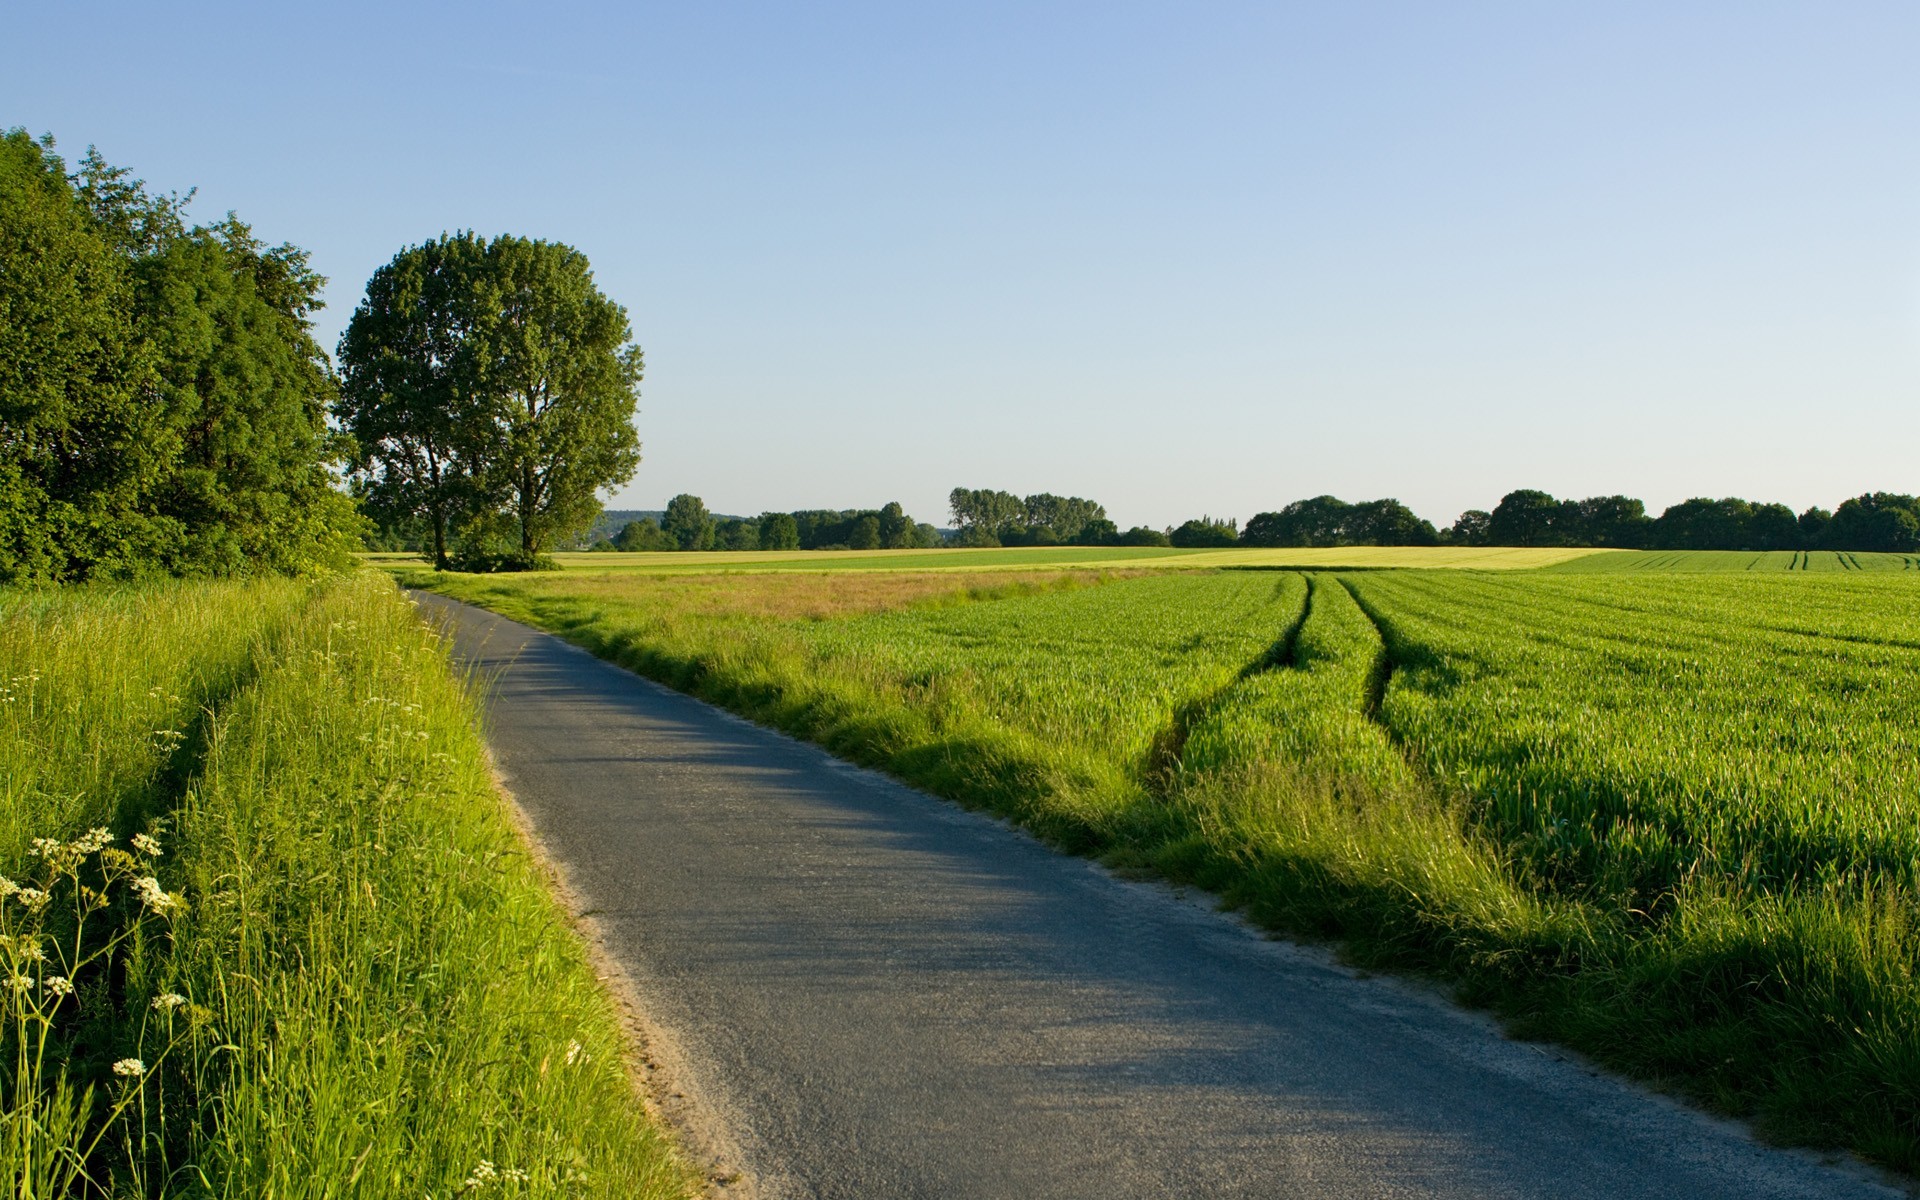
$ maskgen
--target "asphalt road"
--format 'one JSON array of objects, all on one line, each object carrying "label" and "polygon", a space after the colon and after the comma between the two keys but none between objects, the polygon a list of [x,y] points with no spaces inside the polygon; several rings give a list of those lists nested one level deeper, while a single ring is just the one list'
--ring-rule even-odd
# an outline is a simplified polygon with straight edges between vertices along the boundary
[{"label": "asphalt road", "polygon": [[743,1175],[726,1194],[902,1200],[906,1198],[1231,1197],[1858,1197],[1904,1195],[1865,1171],[1759,1145],[1742,1130],[1599,1074],[1556,1050],[1505,1040],[1491,1023],[1412,983],[1359,977],[1320,952],[1262,938],[1233,918],[1154,886],[1124,882],[1014,831],[620,670],[556,639],[464,605],[421,594],[422,610],[450,621],[458,654],[490,678],[489,739],[504,778],[630,983],[694,1137]]}]

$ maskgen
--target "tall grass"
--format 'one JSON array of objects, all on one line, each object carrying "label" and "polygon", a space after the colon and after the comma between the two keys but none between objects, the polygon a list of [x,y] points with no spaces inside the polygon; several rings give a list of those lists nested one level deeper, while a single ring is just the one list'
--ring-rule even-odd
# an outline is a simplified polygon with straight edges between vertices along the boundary
[{"label": "tall grass", "polygon": [[1551,1037],[1741,1115],[1784,1139],[1849,1147],[1908,1170],[1920,1162],[1920,833],[1909,801],[1920,643],[1910,632],[1920,602],[1895,576],[1599,577],[1377,573],[1313,577],[1310,596],[1298,575],[1160,577],[974,605],[825,616],[782,609],[788,583],[773,575],[713,582],[751,597],[715,611],[659,580],[484,579],[420,576],[418,581],[563,633],[600,654],[964,802],[993,807],[1065,846],[1211,888],[1273,927],[1341,938],[1358,960],[1440,973],[1532,1035]]},{"label": "tall grass", "polygon": [[[64,1119],[54,1157],[77,1167],[66,1193],[255,1197],[452,1195],[483,1188],[526,1195],[681,1196],[694,1191],[688,1174],[634,1096],[615,1015],[492,790],[470,697],[437,641],[385,578],[369,575],[321,584],[171,585],[146,591],[13,598],[0,620],[8,676],[38,676],[32,709],[20,707],[0,744],[10,831],[62,841],[80,873],[151,861],[157,884],[114,883],[88,942],[103,953],[72,977],[73,995],[49,1020],[50,1050],[31,1071],[4,1055],[10,1126]],[[0,1141],[0,1185],[20,1196],[48,1156],[17,1138]],[[100,849],[79,832],[97,822],[113,843]],[[12,873],[38,870],[42,858],[11,854]],[[162,913],[139,899],[157,889],[173,901]],[[135,851],[127,839],[138,828],[154,839]]]}]

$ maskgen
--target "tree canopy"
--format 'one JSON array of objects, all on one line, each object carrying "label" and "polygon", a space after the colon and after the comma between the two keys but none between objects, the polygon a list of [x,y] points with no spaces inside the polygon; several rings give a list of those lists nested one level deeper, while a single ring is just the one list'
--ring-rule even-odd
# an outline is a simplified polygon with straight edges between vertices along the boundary
[{"label": "tree canopy", "polygon": [[376,272],[340,343],[344,379],[342,419],[359,444],[353,475],[370,508],[386,521],[422,518],[433,531],[436,562],[447,565],[450,539],[460,540],[467,555],[529,565],[557,541],[586,529],[599,511],[601,492],[630,480],[639,463],[639,443],[632,423],[644,364],[623,308],[598,291],[584,255],[559,243],[509,236],[485,240],[467,231],[403,250]]},{"label": "tree canopy", "polygon": [[1435,545],[1440,538],[1435,528],[1396,499],[1384,499],[1351,504],[1329,494],[1291,503],[1279,511],[1259,513],[1249,520],[1241,540],[1247,545],[1282,547],[1319,547],[1349,545]]},{"label": "tree canopy", "polygon": [[978,546],[1089,543],[1089,536],[1106,536],[1113,527],[1102,505],[1088,499],[1041,493],[1022,498],[1008,492],[989,489],[954,488],[948,499],[960,544]]},{"label": "tree canopy", "polygon": [[336,381],[309,327],[323,281],[296,246],[267,247],[234,215],[207,227],[187,223],[187,198],[149,194],[144,183],[91,151],[71,175],[48,137],[36,140],[17,128],[0,137],[0,430],[0,580],[51,582],[163,572],[200,575],[319,571],[345,565],[363,523],[332,475],[344,447],[325,424]]}]

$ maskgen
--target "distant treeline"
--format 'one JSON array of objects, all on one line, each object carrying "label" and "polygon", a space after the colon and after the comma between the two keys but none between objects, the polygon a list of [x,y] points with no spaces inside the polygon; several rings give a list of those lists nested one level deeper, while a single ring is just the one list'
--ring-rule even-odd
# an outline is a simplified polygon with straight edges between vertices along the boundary
[{"label": "distant treeline", "polygon": [[594,549],[645,550],[859,549],[1071,545],[1097,546],[1258,547],[1420,546],[1613,547],[1630,549],[1920,551],[1920,499],[1899,493],[1870,493],[1845,501],[1834,512],[1815,506],[1797,514],[1786,505],[1734,499],[1690,499],[1651,517],[1640,500],[1619,495],[1564,501],[1538,490],[1509,492],[1491,512],[1471,509],[1441,529],[1392,498],[1352,503],[1325,494],[1257,514],[1245,524],[1204,516],[1164,529],[1137,526],[1122,532],[1094,500],[1043,493],[1022,497],[1003,491],[957,488],[950,493],[953,531],[914,522],[896,502],[877,510],[813,510],[745,518],[715,518],[697,496],[677,495],[662,518],[628,521],[614,537],[596,542]]},{"label": "distant treeline", "polygon": [[682,550],[819,550],[932,548],[943,544],[941,533],[933,525],[915,522],[896,501],[877,509],[817,510],[766,513],[750,518],[714,517],[699,497],[683,494],[674,497],[659,520],[647,517],[627,522],[613,537],[594,542],[590,549],[629,551]]},{"label": "distant treeline", "polygon": [[1508,493],[1492,511],[1468,510],[1446,529],[1438,529],[1393,499],[1351,504],[1328,495],[1297,501],[1276,512],[1260,513],[1249,521],[1239,540],[1249,546],[1306,547],[1357,545],[1573,546],[1684,550],[1827,550],[1908,552],[1920,550],[1920,500],[1898,493],[1870,493],[1847,500],[1832,512],[1815,505],[1798,514],[1782,503],[1758,503],[1738,498],[1694,498],[1669,507],[1656,518],[1648,514],[1641,500],[1619,495],[1562,501],[1541,490],[1523,489]]}]

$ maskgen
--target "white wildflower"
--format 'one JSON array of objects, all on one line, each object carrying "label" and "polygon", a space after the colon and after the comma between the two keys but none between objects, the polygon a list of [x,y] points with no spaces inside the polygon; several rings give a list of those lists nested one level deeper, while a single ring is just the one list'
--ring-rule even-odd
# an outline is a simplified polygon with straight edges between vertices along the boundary
[{"label": "white wildflower", "polygon": [[23,993],[33,988],[33,980],[28,976],[16,973],[8,980],[8,984],[15,992]]},{"label": "white wildflower", "polygon": [[131,839],[131,843],[135,850],[150,857],[157,857],[161,855],[162,849],[158,840],[145,833],[134,834]]},{"label": "white wildflower", "polygon": [[146,1065],[139,1058],[125,1058],[115,1062],[112,1067],[113,1072],[119,1076],[129,1078],[138,1078],[146,1073]]},{"label": "white wildflower", "polygon": [[50,857],[61,851],[63,845],[58,839],[44,838],[34,838],[31,847],[28,852],[31,856],[46,858]]},{"label": "white wildflower", "polygon": [[503,1178],[509,1181],[522,1183],[529,1182],[529,1174],[525,1169],[517,1168],[508,1168],[501,1173]]},{"label": "white wildflower", "polygon": [[37,938],[21,941],[15,952],[20,959],[31,962],[44,962],[47,956],[45,950]]},{"label": "white wildflower", "polygon": [[39,889],[29,887],[19,889],[15,894],[21,903],[30,909],[36,911],[45,906],[50,898],[47,893]]},{"label": "white wildflower", "polygon": [[0,898],[12,896],[21,891],[20,885],[8,878],[0,877]]},{"label": "white wildflower", "polygon": [[573,1067],[583,1054],[583,1046],[576,1040],[570,1040],[565,1054],[565,1065]]},{"label": "white wildflower", "polygon": [[154,877],[148,876],[136,879],[133,885],[143,904],[148,908],[156,912],[165,913],[178,906],[179,902],[177,898],[166,893]]},{"label": "white wildflower", "polygon": [[46,991],[57,997],[64,997],[70,995],[74,990],[71,982],[68,978],[61,976],[48,976],[43,985]]},{"label": "white wildflower", "polygon": [[187,1004],[186,998],[179,994],[169,992],[156,996],[152,1002],[151,1008],[160,1011],[169,1011],[183,1006]]},{"label": "white wildflower", "polygon": [[94,827],[73,843],[72,848],[76,853],[83,855],[95,853],[102,849],[114,840],[110,832],[106,827]]}]

